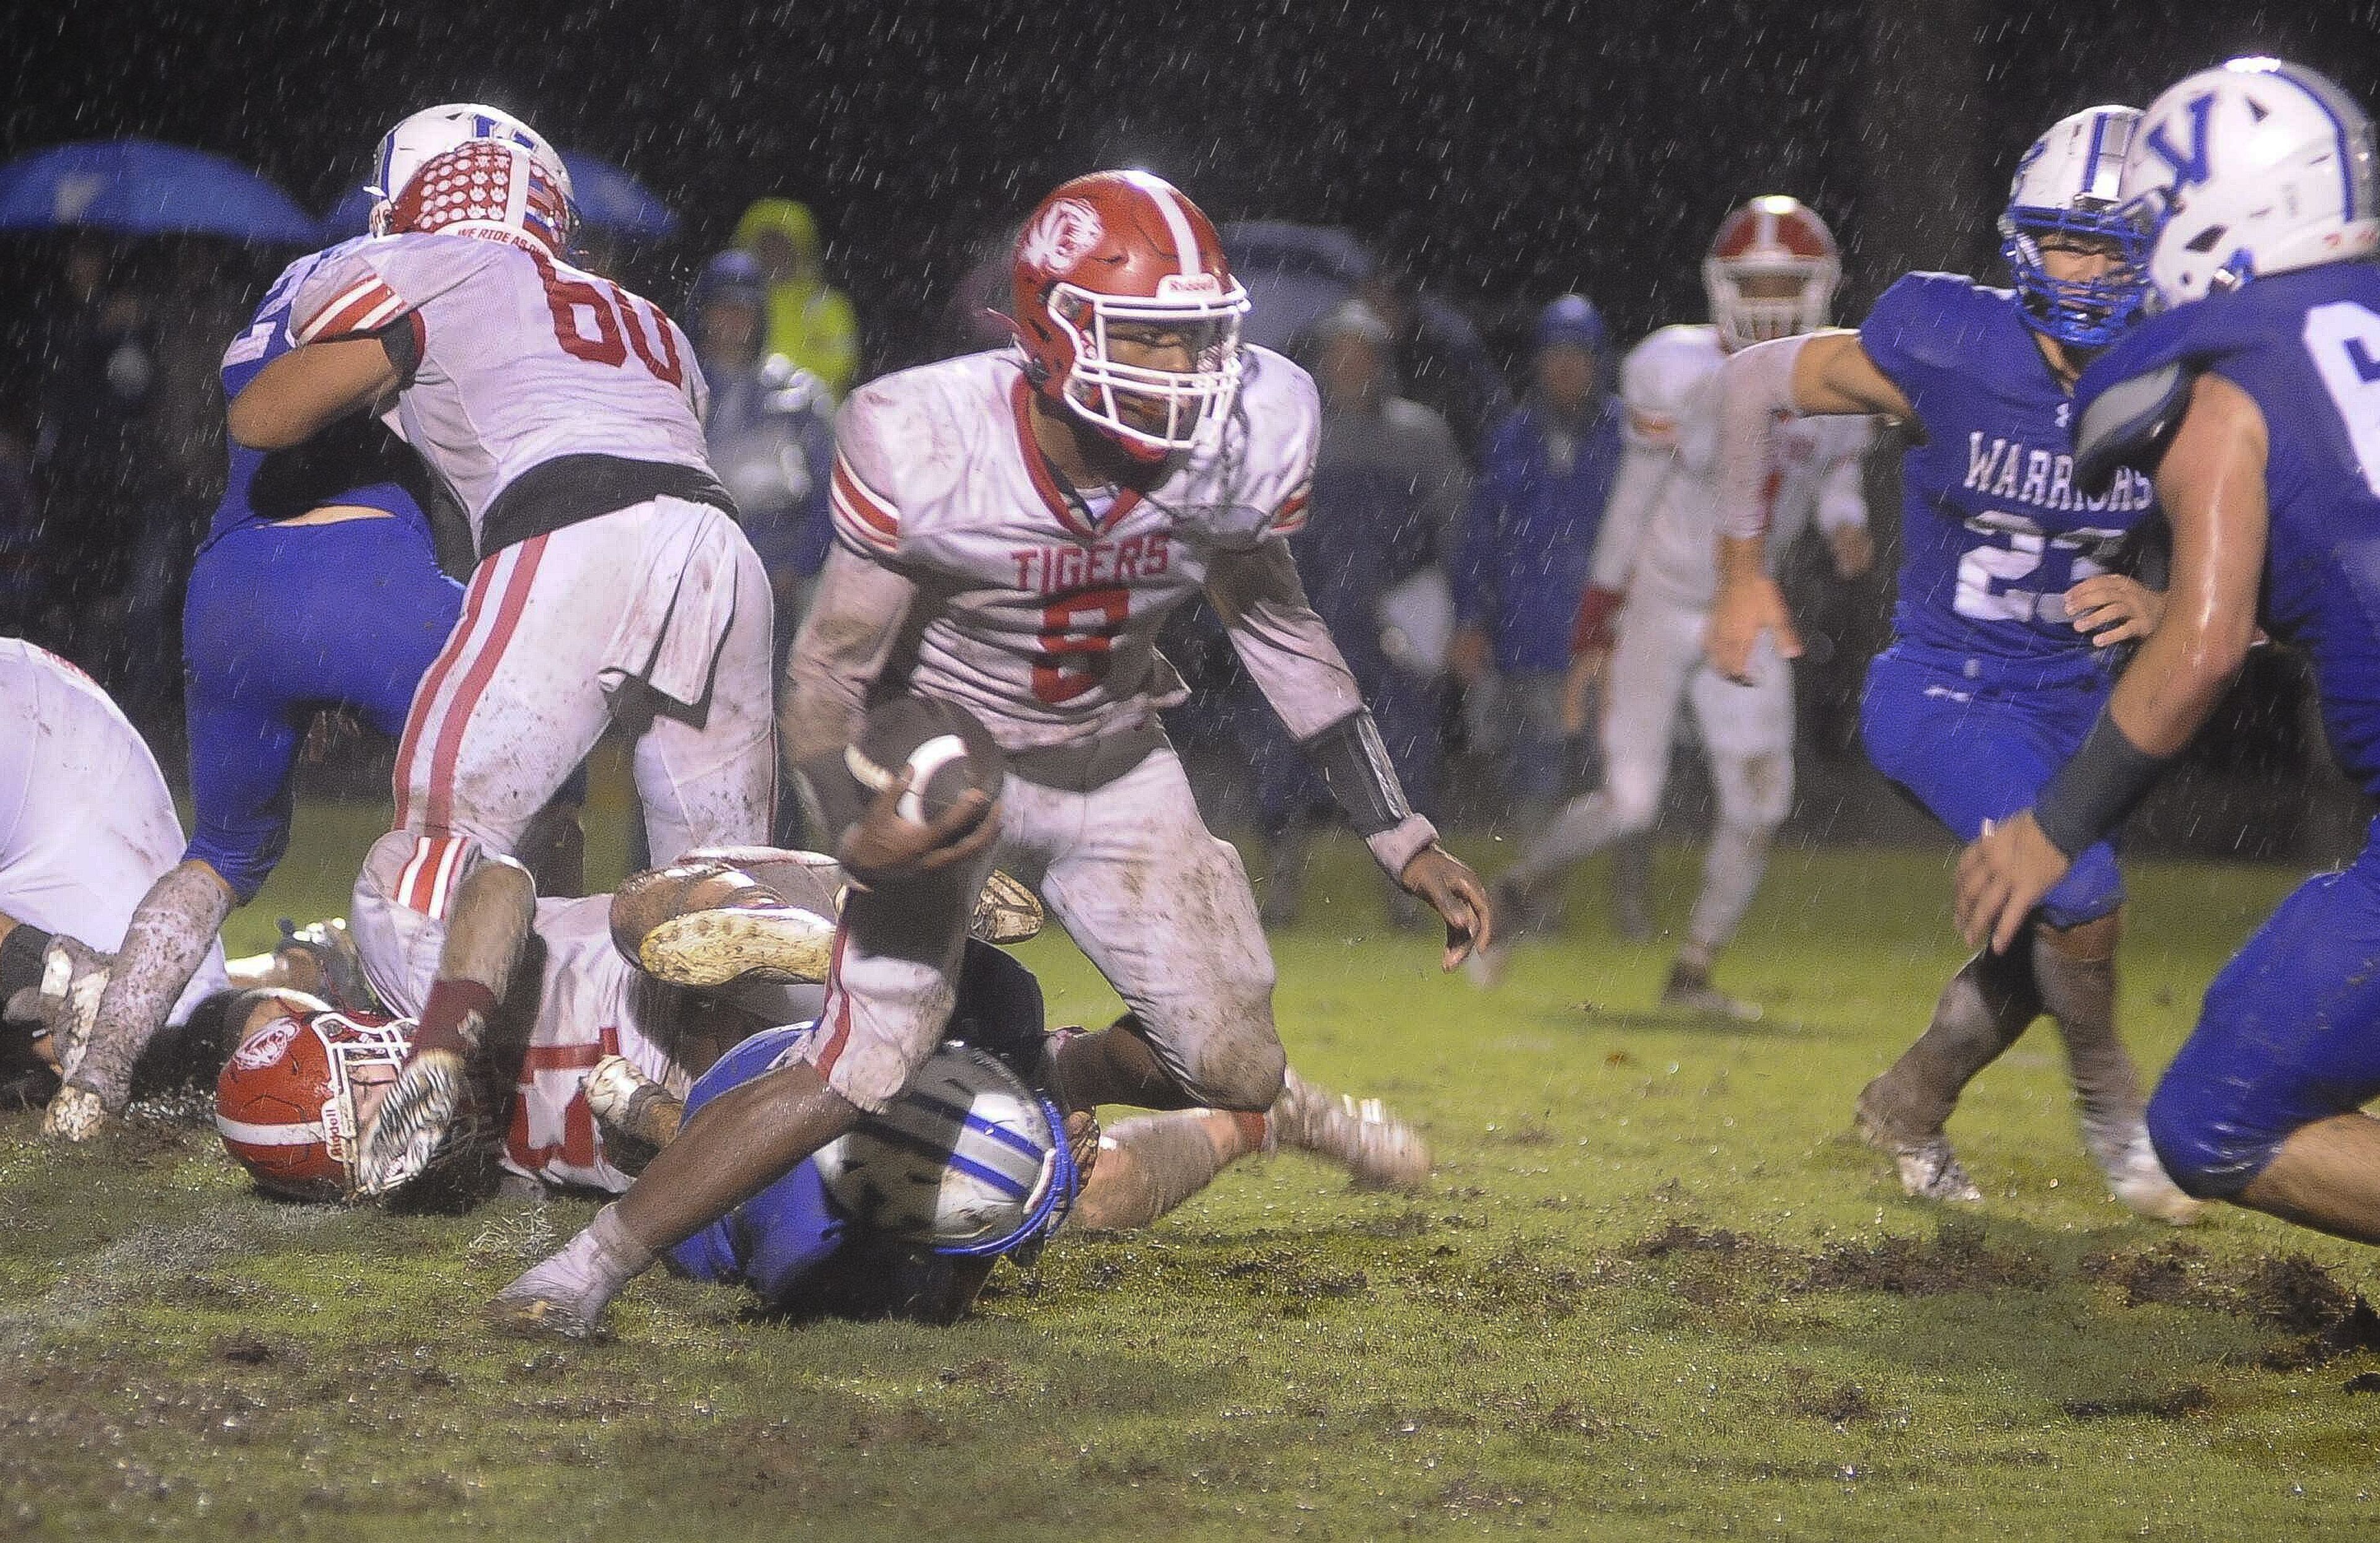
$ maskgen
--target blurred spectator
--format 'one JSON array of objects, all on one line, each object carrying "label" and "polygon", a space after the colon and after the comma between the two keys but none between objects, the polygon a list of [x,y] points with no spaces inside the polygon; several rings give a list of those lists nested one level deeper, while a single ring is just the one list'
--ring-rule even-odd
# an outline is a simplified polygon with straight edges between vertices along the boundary
[{"label": "blurred spectator", "polygon": [[[1289,540],[1305,589],[1344,654],[1408,796],[1425,813],[1435,805],[1439,761],[1439,683],[1452,609],[1437,559],[1459,513],[1467,485],[1467,468],[1448,422],[1434,410],[1396,395],[1391,336],[1378,316],[1353,301],[1325,318],[1308,346],[1323,407],[1309,517]],[[1244,688],[1243,733],[1255,764],[1270,863],[1263,909],[1269,924],[1284,924],[1296,914],[1312,834],[1334,806],[1269,711]],[[1401,891],[1394,891],[1391,912],[1401,926],[1419,922],[1420,909]]]},{"label": "blurred spectator", "polygon": [[1481,444],[1488,429],[1511,405],[1506,382],[1477,330],[1460,310],[1421,288],[1411,273],[1394,261],[1381,261],[1356,287],[1356,296],[1384,322],[1394,343],[1393,361],[1407,396],[1436,410],[1455,430],[1466,456]]},{"label": "blurred spectator", "polygon": [[857,364],[857,324],[848,298],[825,284],[817,223],[806,204],[781,198],[764,198],[750,205],[735,229],[734,246],[758,259],[768,287],[764,351],[782,356],[820,381],[838,400],[853,383]]},{"label": "blurred spectator", "polygon": [[141,431],[159,396],[158,350],[146,307],[121,277],[110,249],[93,237],[79,237],[67,254],[60,289],[41,327],[37,425],[31,468],[42,526],[37,559],[47,584],[30,635],[117,687],[124,684],[120,623],[133,538],[153,499],[159,470]]},{"label": "blurred spectator", "polygon": [[1451,566],[1458,626],[1449,668],[1465,691],[1465,713],[1475,745],[1497,755],[1509,820],[1521,832],[1536,831],[1572,790],[1574,755],[1584,747],[1561,727],[1561,689],[1570,659],[1570,637],[1610,485],[1622,456],[1618,403],[1606,391],[1608,336],[1595,306],[1572,294],[1544,306],[1534,323],[1531,386],[1526,400],[1494,426]]}]

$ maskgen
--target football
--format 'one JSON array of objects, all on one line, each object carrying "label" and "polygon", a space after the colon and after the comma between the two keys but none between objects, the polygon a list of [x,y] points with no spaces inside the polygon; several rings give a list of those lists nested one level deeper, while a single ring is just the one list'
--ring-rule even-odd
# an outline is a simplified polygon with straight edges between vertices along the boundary
[{"label": "football", "polygon": [[898,802],[904,819],[924,825],[943,817],[965,792],[975,788],[997,798],[1005,774],[1004,753],[979,720],[966,709],[941,699],[908,695],[879,705],[869,712],[857,741],[845,751],[845,764],[863,786],[874,794],[892,784],[905,766],[911,774],[910,785]]}]

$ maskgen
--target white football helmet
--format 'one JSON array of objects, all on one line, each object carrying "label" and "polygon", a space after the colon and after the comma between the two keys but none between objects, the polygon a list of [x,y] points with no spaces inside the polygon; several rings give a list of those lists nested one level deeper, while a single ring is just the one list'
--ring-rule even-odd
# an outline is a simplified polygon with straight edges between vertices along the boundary
[{"label": "white football helmet", "polygon": [[852,1131],[819,1150],[814,1160],[827,1190],[856,1221],[877,1231],[953,1256],[1002,1254],[1053,1233],[1072,1202],[1077,1177],[1060,1113],[1005,1065],[983,1051],[951,1040],[936,1051],[884,1114],[865,1116]]},{"label": "white football helmet", "polygon": [[[1756,197],[1730,213],[1715,236],[1703,268],[1711,319],[1729,350],[1826,327],[1830,318],[1832,298],[1842,275],[1839,249],[1828,225],[1800,200],[1780,194]],[[1746,295],[1744,282],[1755,279],[1782,280],[1792,286],[1789,294],[1770,298]]]},{"label": "white football helmet", "polygon": [[2123,183],[2126,208],[2144,245],[2147,277],[2161,306],[2178,305],[2239,287],[2257,277],[2368,255],[2380,246],[2380,180],[2375,180],[2374,130],[2368,115],[2333,82],[2311,69],[2266,57],[2243,57],[2186,78],[2155,99],[2144,115],[2128,155]]},{"label": "white football helmet", "polygon": [[[2032,145],[2020,161],[2011,183],[2009,203],[1998,224],[2004,255],[2027,317],[2034,327],[2069,346],[2090,348],[2106,346],[2135,319],[2142,306],[2144,280],[2138,265],[2134,227],[2119,210],[2123,167],[2141,113],[2128,106],[2109,104],[2088,108],[2061,119]],[[2051,277],[2042,259],[2041,241],[2060,235],[2114,242],[2127,259],[2124,266],[2089,279],[2069,280]]]},{"label": "white football helmet", "polygon": [[520,119],[497,108],[477,103],[446,103],[420,110],[401,120],[382,138],[375,156],[372,181],[366,189],[374,197],[369,226],[374,236],[385,235],[391,206],[423,164],[447,151],[475,140],[497,140],[517,145],[528,152],[541,172],[559,188],[566,200],[573,197],[569,176],[557,152],[540,134]]}]

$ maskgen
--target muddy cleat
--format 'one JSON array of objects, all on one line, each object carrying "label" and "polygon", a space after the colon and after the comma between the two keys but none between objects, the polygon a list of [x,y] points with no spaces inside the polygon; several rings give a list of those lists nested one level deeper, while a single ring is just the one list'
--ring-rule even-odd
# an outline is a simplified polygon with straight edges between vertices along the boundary
[{"label": "muddy cleat", "polygon": [[358,1170],[357,1193],[366,1197],[389,1195],[425,1172],[439,1156],[461,1113],[467,1092],[466,1063],[462,1053],[434,1049],[419,1051],[406,1063],[365,1130]]},{"label": "muddy cleat", "polygon": [[283,938],[276,954],[305,955],[320,973],[320,994],[343,1012],[378,1013],[380,1004],[365,976],[360,957],[345,917],[331,917],[298,928],[286,917],[278,920]]},{"label": "muddy cleat", "polygon": [[1283,1091],[1268,1114],[1269,1136],[1275,1144],[1325,1157],[1346,1168],[1359,1184],[1411,1191],[1424,1187],[1433,1164],[1427,1142],[1409,1124],[1389,1113],[1379,1100],[1356,1100],[1305,1083],[1292,1070],[1285,1075]]},{"label": "muddy cleat", "polygon": [[1984,1195],[1957,1159],[1946,1136],[1938,1131],[1929,1137],[1907,1139],[1893,1130],[1873,1106],[1868,1090],[1864,1090],[1855,1107],[1855,1126],[1866,1145],[1893,1156],[1904,1193],[1911,1197],[1937,1202],[1981,1203]]},{"label": "muddy cleat", "polygon": [[1010,945],[1028,941],[1042,931],[1046,917],[1041,903],[1029,888],[1006,872],[995,869],[989,876],[978,898],[970,919],[969,935],[988,944]]},{"label": "muddy cleat", "polygon": [[1763,1009],[1757,1004],[1737,999],[1713,986],[1706,970],[1698,969],[1682,961],[1673,965],[1659,1000],[1664,1008],[1690,1013],[1706,1017],[1741,1023],[1757,1022],[1763,1017]]},{"label": "muddy cleat", "polygon": [[657,1150],[674,1139],[684,1115],[685,1103],[622,1056],[609,1054],[596,1063],[584,1087],[589,1107],[608,1138],[622,1137]]},{"label": "muddy cleat", "polygon": [[36,1007],[36,1018],[53,1039],[52,1051],[64,1076],[73,1076],[90,1042],[102,998],[111,978],[115,956],[91,949],[70,936],[55,935],[45,950]]},{"label": "muddy cleat", "polygon": [[665,917],[638,941],[637,962],[653,977],[670,984],[698,989],[715,988],[743,979],[818,984],[826,979],[832,954],[835,921],[785,903],[766,889],[756,886],[728,898],[724,904]]},{"label": "muddy cleat", "polygon": [[51,1099],[44,1114],[43,1134],[76,1142],[85,1141],[99,1134],[111,1121],[98,1094],[67,1083]]},{"label": "muddy cleat", "polygon": [[2191,1225],[2202,1220],[2206,1207],[2180,1189],[2161,1166],[2143,1124],[2135,1124],[2126,1130],[2103,1135],[2085,1128],[2085,1144],[2105,1174],[2112,1197],[2139,1215],[2178,1226]]}]

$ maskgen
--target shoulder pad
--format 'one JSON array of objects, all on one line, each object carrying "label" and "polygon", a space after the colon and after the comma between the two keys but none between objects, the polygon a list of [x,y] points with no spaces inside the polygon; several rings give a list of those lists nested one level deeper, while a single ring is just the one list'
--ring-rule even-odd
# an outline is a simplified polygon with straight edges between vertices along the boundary
[{"label": "shoulder pad", "polygon": [[2086,492],[2095,497],[2106,491],[2119,469],[2127,467],[2152,473],[2178,430],[2186,412],[2196,374],[2179,362],[2168,362],[2115,383],[2097,393],[2084,409],[2075,435],[2077,480]]}]

